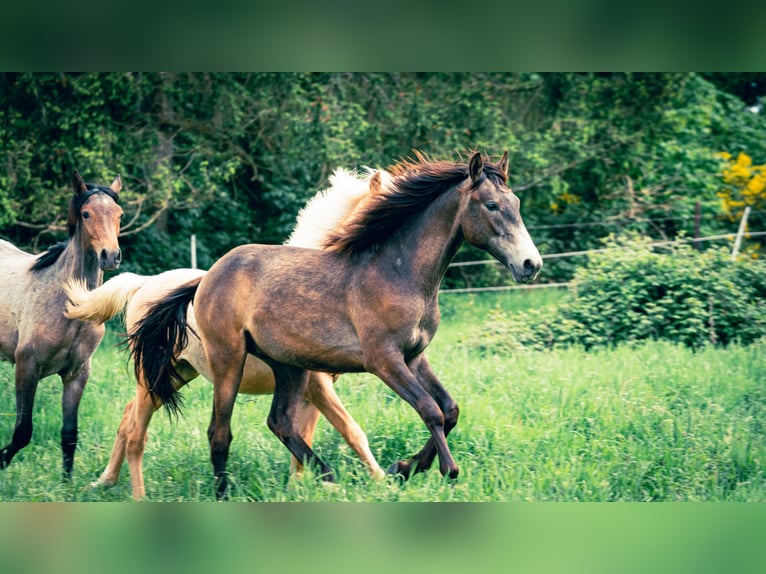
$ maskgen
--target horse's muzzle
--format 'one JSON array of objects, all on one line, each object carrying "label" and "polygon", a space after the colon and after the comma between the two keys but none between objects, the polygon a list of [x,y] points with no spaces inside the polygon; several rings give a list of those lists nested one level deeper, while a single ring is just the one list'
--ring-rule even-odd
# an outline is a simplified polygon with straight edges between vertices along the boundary
[{"label": "horse's muzzle", "polygon": [[515,281],[519,283],[526,283],[535,279],[539,273],[542,267],[542,258],[533,259],[529,258],[524,260],[520,266],[517,266],[513,264],[509,264],[508,266]]},{"label": "horse's muzzle", "polygon": [[99,264],[101,269],[107,271],[116,270],[120,265],[122,258],[121,250],[119,249],[112,251],[103,248],[99,256]]}]

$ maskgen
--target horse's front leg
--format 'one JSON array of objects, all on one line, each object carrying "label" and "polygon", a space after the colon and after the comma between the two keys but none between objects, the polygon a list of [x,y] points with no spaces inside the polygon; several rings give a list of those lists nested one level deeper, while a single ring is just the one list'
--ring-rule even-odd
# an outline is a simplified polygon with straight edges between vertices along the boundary
[{"label": "horse's front leg", "polygon": [[270,429],[288,449],[297,460],[318,467],[323,481],[334,482],[334,478],[331,470],[314,452],[303,438],[299,422],[301,406],[308,383],[310,372],[302,369],[285,365],[267,360],[275,375],[275,389],[271,407],[267,420]]},{"label": "horse's front leg", "polygon": [[[431,438],[422,451],[423,463],[417,462],[415,472],[427,469],[435,455],[429,455],[432,448],[439,457],[441,474],[451,479],[457,478],[459,470],[451,454],[446,441],[446,433],[453,428],[457,418],[457,407],[446,409],[451,414],[446,419],[442,406],[431,394],[437,383],[443,394],[437,392],[438,400],[447,406],[451,400],[436,379],[424,381],[426,388],[422,386],[417,377],[404,361],[397,348],[382,346],[375,349],[375,353],[366,361],[365,368],[380,378],[416,410],[431,433]],[[389,469],[389,472],[406,473],[406,477],[412,469],[399,462]],[[419,362],[414,362],[412,366],[420,370]],[[428,466],[420,466],[426,462]],[[401,468],[396,466],[402,464]]]},{"label": "horse's front leg", "polygon": [[[459,414],[458,405],[448,393],[434,373],[424,355],[420,355],[415,361],[411,362],[410,367],[417,376],[420,383],[434,399],[439,406],[444,416],[444,430],[445,438],[456,425]],[[399,475],[407,479],[412,475],[429,469],[437,453],[436,444],[432,436],[420,451],[411,458],[394,463],[387,470],[388,474]]]},{"label": "horse's front leg", "polygon": [[29,444],[32,435],[33,427],[32,415],[36,391],[39,380],[39,369],[33,349],[18,349],[14,358],[16,362],[15,375],[16,407],[16,419],[11,442],[0,450],[0,468],[6,468],[17,452]]},{"label": "horse's front leg", "polygon": [[74,458],[78,437],[78,412],[82,395],[89,376],[90,368],[90,358],[78,367],[73,368],[72,370],[60,373],[63,384],[62,403],[62,413],[61,444],[63,460],[63,474],[66,479],[70,479],[72,474]]}]

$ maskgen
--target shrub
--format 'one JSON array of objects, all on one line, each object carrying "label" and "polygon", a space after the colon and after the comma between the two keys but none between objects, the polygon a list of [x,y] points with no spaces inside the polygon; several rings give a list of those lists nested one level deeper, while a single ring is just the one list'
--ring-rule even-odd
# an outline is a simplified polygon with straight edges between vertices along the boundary
[{"label": "shrub", "polygon": [[733,262],[725,248],[699,252],[686,245],[652,248],[648,240],[635,238],[618,240],[611,238],[607,242],[607,250],[592,256],[587,265],[576,272],[572,299],[553,309],[533,310],[521,316],[509,317],[497,311],[473,340],[481,349],[512,350],[522,347],[541,348],[576,345],[587,347],[645,340],[668,340],[696,349],[706,344],[725,345],[734,342],[747,345],[766,335],[766,263],[744,256]]}]

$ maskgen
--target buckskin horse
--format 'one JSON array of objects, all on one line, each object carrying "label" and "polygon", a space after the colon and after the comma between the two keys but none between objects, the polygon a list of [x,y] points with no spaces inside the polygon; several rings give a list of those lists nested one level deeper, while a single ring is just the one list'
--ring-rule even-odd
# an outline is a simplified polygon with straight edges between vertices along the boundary
[{"label": "buckskin horse", "polygon": [[438,290],[448,266],[464,240],[490,254],[508,268],[516,281],[532,281],[542,267],[542,260],[521,219],[519,198],[507,187],[508,154],[493,164],[476,151],[467,163],[431,161],[421,155],[391,167],[392,181],[381,190],[379,174],[370,178],[370,199],[326,239],[324,251],[272,245],[245,245],[232,249],[212,266],[208,273],[176,289],[154,304],[131,337],[137,368],[142,369],[151,391],[172,411],[176,390],[172,374],[163,368],[174,355],[176,338],[186,330],[185,309],[193,298],[198,332],[207,352],[214,384],[214,416],[210,444],[217,496],[224,497],[227,488],[226,465],[231,440],[230,417],[248,353],[269,364],[275,376],[275,388],[267,424],[295,457],[317,467],[324,480],[333,481],[332,472],[300,435],[296,412],[307,386],[310,371],[373,373],[415,409],[432,435],[418,454],[390,465],[388,472],[404,477],[428,469],[438,454],[441,474],[455,480],[459,472],[445,439],[458,421],[458,407],[431,368],[424,354],[439,325]]},{"label": "buckskin horse", "polygon": [[69,238],[37,256],[22,251],[7,241],[0,241],[0,358],[15,363],[16,419],[11,442],[0,450],[0,468],[7,467],[17,452],[30,443],[33,428],[32,415],[35,396],[39,380],[53,374],[58,374],[63,382],[61,443],[64,477],[71,477],[78,432],[78,408],[90,371],[91,356],[103,337],[103,326],[64,317],[65,294],[63,285],[72,278],[80,279],[91,289],[103,284],[103,270],[113,270],[119,266],[122,257],[118,242],[122,209],[118,204],[122,183],[119,174],[109,187],[85,183],[76,170],[72,178],[73,196],[70,200],[67,223]]}]

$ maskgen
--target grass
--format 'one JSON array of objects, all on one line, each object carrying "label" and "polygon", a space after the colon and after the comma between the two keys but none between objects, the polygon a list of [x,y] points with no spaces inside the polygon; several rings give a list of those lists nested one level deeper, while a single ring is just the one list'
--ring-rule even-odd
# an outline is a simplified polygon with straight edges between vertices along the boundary
[{"label": "grass", "polygon": [[[327,487],[310,474],[290,479],[288,453],[264,425],[270,397],[239,397],[232,426],[234,439],[229,460],[233,500],[292,501],[766,501],[764,476],[766,408],[766,344],[693,351],[663,342],[585,352],[579,349],[519,352],[510,356],[473,350],[465,335],[486,321],[491,308],[513,312],[554,303],[567,295],[562,292],[544,290],[483,295],[444,295],[442,303],[443,324],[427,356],[461,407],[461,419],[448,441],[461,473],[455,485],[443,480],[435,468],[402,484],[371,481],[353,452],[326,421],[321,420],[315,441],[316,452],[334,469],[338,483]],[[45,379],[39,386],[34,417],[35,427],[32,443],[18,454],[10,467],[0,473],[0,499],[19,501],[123,501],[131,498],[127,468],[112,489],[93,489],[89,486],[106,464],[123,408],[135,390],[123,353],[115,348],[113,336],[94,355],[94,367],[80,410],[80,439],[72,482],[61,482],[59,437],[61,385],[57,378]],[[176,423],[159,412],[152,421],[144,465],[147,492],[151,500],[212,500],[212,480],[205,432],[212,403],[212,386],[200,378],[184,390],[186,409]],[[339,395],[368,434],[372,451],[383,466],[418,451],[429,435],[414,411],[373,376],[344,374],[336,385]],[[0,443],[5,444],[11,436],[14,419],[13,369],[6,363],[0,364]]]}]

